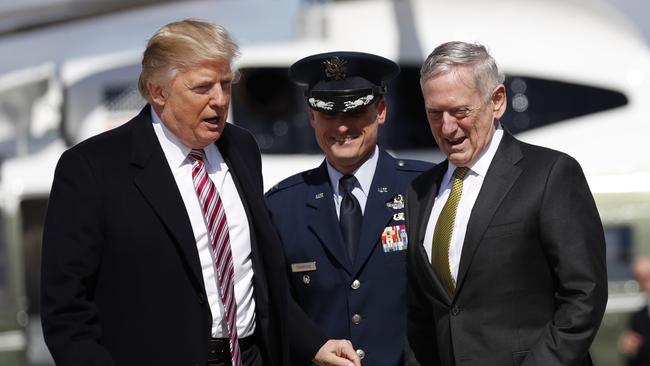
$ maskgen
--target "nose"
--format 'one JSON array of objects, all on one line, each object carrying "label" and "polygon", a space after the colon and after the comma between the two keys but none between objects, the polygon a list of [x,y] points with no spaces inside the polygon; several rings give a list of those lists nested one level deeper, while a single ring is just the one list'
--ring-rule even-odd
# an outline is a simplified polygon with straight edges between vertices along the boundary
[{"label": "nose", "polygon": [[228,106],[230,95],[229,91],[225,90],[220,86],[222,85],[218,83],[211,89],[211,96],[209,104],[213,108],[223,108]]},{"label": "nose", "polygon": [[337,115],[336,121],[337,129],[339,133],[344,133],[349,131],[350,129],[350,123],[346,117],[341,113]]},{"label": "nose", "polygon": [[445,135],[453,135],[457,129],[458,127],[457,121],[456,118],[447,112],[444,112],[442,118],[442,133]]}]

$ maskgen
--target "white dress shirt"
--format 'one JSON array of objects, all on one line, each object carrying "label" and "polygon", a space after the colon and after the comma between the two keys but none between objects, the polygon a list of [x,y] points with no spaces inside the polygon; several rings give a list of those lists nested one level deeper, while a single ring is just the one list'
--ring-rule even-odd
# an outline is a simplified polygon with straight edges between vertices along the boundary
[{"label": "white dress shirt", "polygon": [[[237,329],[239,338],[252,335],[255,329],[255,303],[253,293],[253,274],[249,225],[244,207],[226,163],[215,144],[211,144],[205,148],[205,167],[221,198],[226,213],[234,268],[234,289],[237,306]],[[192,176],[192,163],[187,157],[191,149],[183,144],[163,123],[152,108],[153,126],[177,185],[189,216],[199,255],[206,292],[213,319],[211,336],[219,338],[228,338],[227,323],[224,317],[224,307],[220,298],[214,254],[211,250],[206,222],[194,186]]]},{"label": "white dress shirt", "polygon": [[[503,135],[503,130],[499,124],[490,143],[474,164],[468,167],[470,169],[464,179],[462,193],[457,209],[451,240],[449,251],[449,263],[453,280],[457,281],[458,270],[467,227],[471,212],[481,188],[487,172],[501,140]],[[434,232],[437,221],[442,209],[448,198],[451,190],[453,173],[456,167],[455,165],[449,162],[447,170],[442,179],[428,222],[423,244],[426,250],[429,260],[431,259]]]},{"label": "white dress shirt", "polygon": [[[365,206],[376,168],[378,160],[378,148],[376,145],[375,149],[370,157],[356,170],[352,174],[358,180],[352,192],[359,203],[363,215],[365,211]],[[332,190],[337,215],[340,219],[340,207],[343,196],[340,195],[339,188],[339,181],[344,175],[337,170],[327,161],[327,168]]]}]

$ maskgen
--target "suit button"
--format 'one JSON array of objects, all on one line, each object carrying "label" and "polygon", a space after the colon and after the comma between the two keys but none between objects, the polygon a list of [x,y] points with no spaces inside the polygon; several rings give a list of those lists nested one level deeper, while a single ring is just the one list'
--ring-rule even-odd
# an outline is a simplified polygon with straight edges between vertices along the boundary
[{"label": "suit button", "polygon": [[351,286],[352,289],[355,290],[359,289],[361,285],[360,281],[355,279],[352,283]]},{"label": "suit button", "polygon": [[358,356],[360,359],[364,359],[365,357],[365,351],[362,349],[357,349],[356,352]]},{"label": "suit button", "polygon": [[361,322],[362,318],[361,315],[357,314],[354,314],[352,317],[352,323],[356,325],[357,325]]},{"label": "suit button", "polygon": [[460,313],[460,309],[456,306],[454,306],[451,310],[451,314],[454,316],[456,316]]}]

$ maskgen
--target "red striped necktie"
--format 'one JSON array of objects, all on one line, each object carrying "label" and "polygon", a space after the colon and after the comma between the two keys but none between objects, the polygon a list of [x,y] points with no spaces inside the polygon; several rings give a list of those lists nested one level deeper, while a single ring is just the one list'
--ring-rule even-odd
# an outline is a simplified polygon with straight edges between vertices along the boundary
[{"label": "red striped necktie", "polygon": [[230,355],[233,366],[241,366],[241,355],[238,340],[236,324],[237,313],[234,289],[234,269],[226,215],[221,198],[214,184],[208,175],[204,165],[204,150],[193,149],[188,156],[192,164],[192,172],[193,182],[206,222],[212,251],[214,255],[221,301],[224,306],[230,344]]}]

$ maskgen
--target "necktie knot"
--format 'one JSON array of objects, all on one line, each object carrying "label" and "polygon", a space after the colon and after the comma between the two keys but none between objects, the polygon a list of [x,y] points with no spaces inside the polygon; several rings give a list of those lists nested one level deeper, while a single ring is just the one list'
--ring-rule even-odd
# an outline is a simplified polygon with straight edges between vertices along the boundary
[{"label": "necktie knot", "polygon": [[468,167],[458,167],[454,170],[453,175],[453,177],[457,179],[463,180],[467,173],[468,173],[469,169]]},{"label": "necktie knot", "polygon": [[340,178],[339,183],[342,189],[341,196],[343,196],[348,193],[352,193],[352,192],[357,181],[356,177],[353,175],[344,175],[344,176]]},{"label": "necktie knot", "polygon": [[205,154],[203,149],[192,149],[188,155],[188,158],[192,161],[194,162],[195,161],[203,162]]}]

